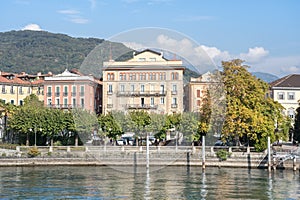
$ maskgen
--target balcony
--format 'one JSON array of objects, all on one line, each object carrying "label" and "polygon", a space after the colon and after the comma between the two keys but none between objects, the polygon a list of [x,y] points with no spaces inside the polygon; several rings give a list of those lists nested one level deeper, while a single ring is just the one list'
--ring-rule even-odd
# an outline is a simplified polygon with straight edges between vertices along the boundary
[{"label": "balcony", "polygon": [[178,104],[171,104],[171,108],[177,108],[178,106]]},{"label": "balcony", "polygon": [[143,104],[127,104],[124,106],[128,109],[157,109],[158,107],[158,105]]},{"label": "balcony", "polygon": [[63,95],[65,97],[69,96],[68,95],[68,92],[64,92]]},{"label": "balcony", "polygon": [[177,95],[177,91],[172,91],[171,94],[173,95]]},{"label": "balcony", "polygon": [[113,108],[113,104],[107,104],[107,108]]},{"label": "balcony", "polygon": [[76,92],[72,92],[71,94],[73,97],[76,96]]},{"label": "balcony", "polygon": [[60,96],[60,92],[55,92],[55,96],[58,97]]},{"label": "balcony", "polygon": [[2,94],[6,94],[8,92],[6,90],[2,90]]},{"label": "balcony", "polygon": [[107,91],[107,95],[112,95],[114,93],[111,91]]},{"label": "balcony", "polygon": [[47,97],[51,97],[52,95],[51,91],[50,93],[49,91],[47,94]]},{"label": "balcony", "polygon": [[80,92],[79,94],[80,96],[84,96],[84,92]]},{"label": "balcony", "polygon": [[118,91],[117,94],[118,97],[125,96],[130,96],[128,97],[137,96],[166,96],[167,92],[165,91],[142,91],[144,92],[138,91]]}]

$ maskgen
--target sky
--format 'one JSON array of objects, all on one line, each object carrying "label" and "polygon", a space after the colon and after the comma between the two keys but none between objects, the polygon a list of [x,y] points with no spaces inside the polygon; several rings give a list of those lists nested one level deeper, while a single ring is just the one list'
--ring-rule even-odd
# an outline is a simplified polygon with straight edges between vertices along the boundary
[{"label": "sky", "polygon": [[[300,73],[300,1],[296,0],[42,0],[11,0],[9,1],[1,1],[0,12],[0,32],[15,30],[41,30],[56,33],[61,33],[76,37],[109,39],[116,35],[128,31],[142,28],[153,27],[175,31],[190,39],[206,52],[216,65],[220,66],[221,61],[227,61],[233,59],[242,59],[250,67],[249,71],[256,71],[270,73],[280,77],[293,73]],[[179,41],[180,48],[184,46],[185,42]]]}]

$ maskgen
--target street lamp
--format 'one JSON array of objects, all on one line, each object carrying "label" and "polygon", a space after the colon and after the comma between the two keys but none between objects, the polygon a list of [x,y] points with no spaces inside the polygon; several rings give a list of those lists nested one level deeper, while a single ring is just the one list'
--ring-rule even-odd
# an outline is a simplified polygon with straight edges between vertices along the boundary
[{"label": "street lamp", "polygon": [[[35,138],[35,142],[34,146],[36,146],[36,140],[37,142],[36,135],[37,131],[36,126],[35,124],[34,130]],[[33,131],[31,127],[29,130],[31,133]],[[42,128],[39,128],[40,133],[42,130]]]}]

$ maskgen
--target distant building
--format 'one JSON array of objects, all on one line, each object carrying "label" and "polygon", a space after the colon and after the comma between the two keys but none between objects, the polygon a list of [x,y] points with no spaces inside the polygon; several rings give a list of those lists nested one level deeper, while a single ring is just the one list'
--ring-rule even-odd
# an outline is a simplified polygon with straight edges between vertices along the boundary
[{"label": "distant building", "polygon": [[45,93],[44,98],[44,104],[49,107],[56,108],[64,109],[81,108],[92,111],[97,113],[101,113],[101,108],[102,98],[101,93],[102,87],[102,83],[91,75],[87,76],[80,73],[76,71],[71,72],[66,69],[63,73],[49,77],[45,77],[44,88]]},{"label": "distant building", "polygon": [[43,100],[43,84],[44,80],[43,80],[45,76],[50,76],[50,74],[44,75],[43,76],[40,72],[36,75],[29,75],[24,72],[20,74],[8,73],[4,72],[0,72],[0,87],[1,91],[0,92],[1,94],[0,99],[2,100],[6,103],[10,103],[14,105],[23,105],[24,99],[31,94],[33,94],[37,95],[40,100]]},{"label": "distant building", "polygon": [[274,100],[275,101],[279,102],[285,109],[283,112],[292,119],[294,119],[296,110],[299,106],[300,94],[300,74],[291,74],[270,83],[270,95]]},{"label": "distant building", "polygon": [[185,100],[186,104],[185,109],[186,112],[198,112],[203,103],[203,98],[207,96],[207,91],[208,93],[209,88],[212,84],[212,75],[210,72],[206,72],[206,73],[196,78],[191,77],[190,80],[190,81],[185,87]]},{"label": "distant building", "polygon": [[109,61],[103,63],[103,112],[107,113],[114,110],[121,111],[140,110],[144,110],[155,113],[164,114],[179,113],[183,112],[183,72],[185,68],[181,60],[169,60],[164,57],[163,54],[152,50],[147,49],[145,50],[134,54],[133,58],[123,62]]}]

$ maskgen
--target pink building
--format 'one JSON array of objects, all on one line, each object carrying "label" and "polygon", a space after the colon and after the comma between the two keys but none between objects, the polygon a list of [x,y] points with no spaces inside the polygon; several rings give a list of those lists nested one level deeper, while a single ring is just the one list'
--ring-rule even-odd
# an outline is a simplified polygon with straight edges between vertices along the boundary
[{"label": "pink building", "polygon": [[44,86],[44,104],[49,107],[64,109],[81,108],[92,111],[96,113],[101,113],[102,97],[102,82],[90,75],[88,76],[82,74],[74,70],[70,72],[66,69],[63,73],[49,77],[45,77]]}]

